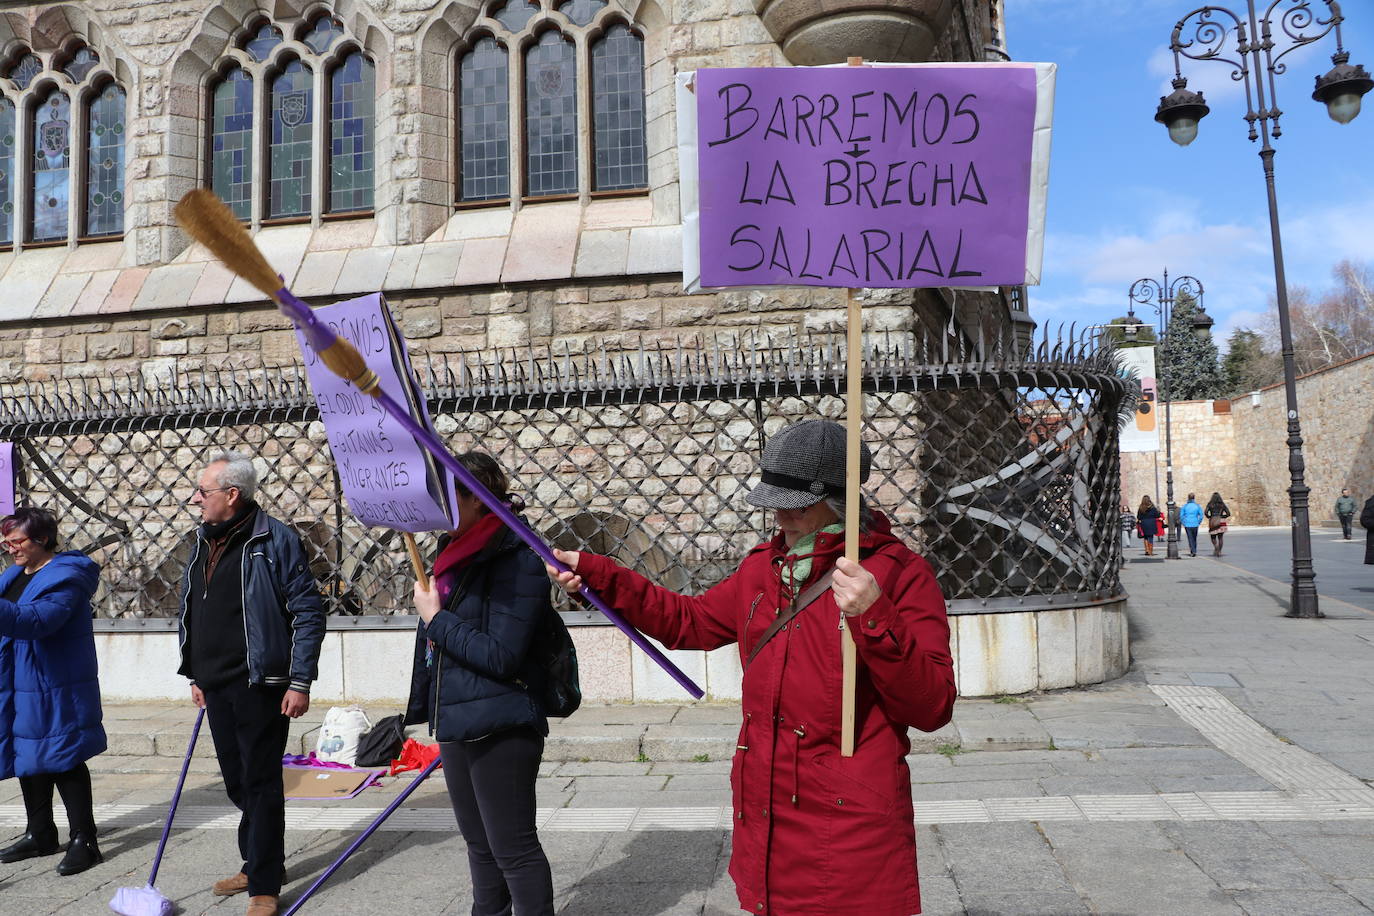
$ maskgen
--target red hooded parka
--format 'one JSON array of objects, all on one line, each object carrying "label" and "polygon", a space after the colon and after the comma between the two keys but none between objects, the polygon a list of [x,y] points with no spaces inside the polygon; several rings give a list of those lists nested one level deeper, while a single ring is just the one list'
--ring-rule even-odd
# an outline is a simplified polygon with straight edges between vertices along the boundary
[{"label": "red hooded parka", "polygon": [[[907,726],[933,732],[950,721],[956,693],[944,600],[928,564],[893,536],[887,518],[877,514],[873,530],[861,538],[861,564],[877,578],[882,594],[864,614],[846,619],[828,590],[767,643],[745,672],[742,687],[742,724],[731,772],[734,834],[730,869],[743,910],[776,916],[909,916],[920,911],[910,777],[904,756],[910,751]],[[742,662],[791,596],[780,576],[781,565],[792,561],[780,536],[752,550],[735,573],[700,596],[687,597],[662,588],[606,558],[583,553],[576,573],[635,625],[673,649],[711,649],[738,642]],[[858,646],[855,756],[839,756],[842,666],[839,627],[844,618]],[[798,593],[825,573],[843,553],[843,534],[819,533],[808,580],[797,585]]]}]

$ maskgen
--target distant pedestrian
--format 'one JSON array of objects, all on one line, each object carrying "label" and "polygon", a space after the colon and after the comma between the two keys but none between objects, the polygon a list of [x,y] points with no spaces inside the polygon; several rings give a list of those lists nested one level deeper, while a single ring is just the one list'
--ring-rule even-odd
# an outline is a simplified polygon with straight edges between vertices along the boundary
[{"label": "distant pedestrian", "polygon": [[1213,555],[1218,557],[1222,555],[1224,536],[1228,526],[1227,520],[1230,516],[1229,510],[1219,493],[1214,491],[1207,505],[1204,513],[1208,522],[1209,536],[1213,545]]},{"label": "distant pedestrian", "polygon": [[1154,556],[1154,538],[1163,534],[1163,520],[1160,511],[1147,494],[1142,500],[1136,514],[1137,528],[1137,533],[1141,537],[1147,556]]},{"label": "distant pedestrian", "polygon": [[1335,511],[1342,527],[1344,539],[1352,540],[1352,527],[1353,517],[1357,507],[1357,501],[1351,496],[1348,488],[1343,488],[1341,495],[1335,503]]},{"label": "distant pedestrian", "polygon": [[1371,496],[1364,505],[1360,518],[1361,525],[1367,530],[1365,564],[1374,566],[1374,496]]},{"label": "distant pedestrian", "polygon": [[1120,508],[1119,522],[1121,529],[1121,544],[1123,551],[1131,546],[1131,536],[1135,532],[1137,525],[1136,515],[1131,511],[1128,505],[1123,503]]},{"label": "distant pedestrian", "polygon": [[1197,557],[1198,530],[1204,518],[1204,512],[1201,506],[1196,502],[1194,493],[1188,493],[1187,502],[1179,509],[1179,516],[1180,522],[1186,533],[1190,552],[1190,556]]}]

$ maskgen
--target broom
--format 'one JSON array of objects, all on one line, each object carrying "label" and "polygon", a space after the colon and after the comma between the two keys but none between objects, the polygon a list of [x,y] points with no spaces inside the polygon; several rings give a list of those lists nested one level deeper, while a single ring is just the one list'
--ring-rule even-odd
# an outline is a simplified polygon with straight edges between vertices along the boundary
[{"label": "broom", "polygon": [[[265,293],[296,326],[329,369],[373,398],[497,517],[551,567],[560,572],[569,570],[542,539],[521,519],[463,466],[433,433],[414,418],[407,409],[380,389],[378,379],[351,342],[337,335],[314,315],[311,307],[290,292],[257,247],[249,233],[225,203],[209,189],[196,189],[185,194],[174,209],[174,216],[186,232],[213,252],[234,272]],[[703,690],[659,650],[585,584],[579,592],[695,699],[703,696]],[[422,585],[425,580],[411,538],[411,559]]]},{"label": "broom", "polygon": [[168,841],[173,820],[185,782],[192,756],[206,711],[202,707],[198,712],[180,774],[146,886],[119,888],[109,904],[111,910],[123,916],[172,916],[175,911],[174,904],[154,887],[160,863]]}]

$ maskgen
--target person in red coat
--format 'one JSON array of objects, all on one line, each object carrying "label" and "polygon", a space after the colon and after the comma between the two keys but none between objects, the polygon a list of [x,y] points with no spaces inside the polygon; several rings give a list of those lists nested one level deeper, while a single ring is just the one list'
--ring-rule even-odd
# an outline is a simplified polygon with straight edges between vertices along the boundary
[{"label": "person in red coat", "polygon": [[[833,421],[808,420],[786,428],[769,441],[762,458],[762,480],[746,497],[751,504],[776,511],[777,535],[752,550],[733,574],[700,596],[684,596],[661,587],[605,557],[583,552],[556,552],[572,572],[548,572],[572,594],[585,582],[634,624],[672,649],[711,649],[737,642],[744,669],[741,706],[743,718],[731,771],[734,821],[730,870],[743,911],[776,916],[909,916],[920,911],[907,728],[933,731],[950,722],[956,692],[945,603],[930,566],[894,536],[886,515],[861,507],[860,563],[844,559],[845,430]],[[855,752],[851,758],[840,755],[842,670],[840,627],[848,627],[857,645]],[[833,583],[754,652],[771,623],[785,618],[792,602],[829,573]],[[872,459],[866,446],[861,450],[862,478],[867,477]]]}]

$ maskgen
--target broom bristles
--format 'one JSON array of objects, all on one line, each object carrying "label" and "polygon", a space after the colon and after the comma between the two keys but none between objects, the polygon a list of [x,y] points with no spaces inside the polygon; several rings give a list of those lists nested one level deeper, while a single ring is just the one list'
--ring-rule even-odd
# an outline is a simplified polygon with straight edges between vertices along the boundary
[{"label": "broom bristles", "polygon": [[209,249],[235,273],[249,282],[275,301],[282,286],[282,281],[258,248],[246,229],[225,203],[211,190],[202,188],[186,192],[174,209],[174,217],[187,233]]}]

